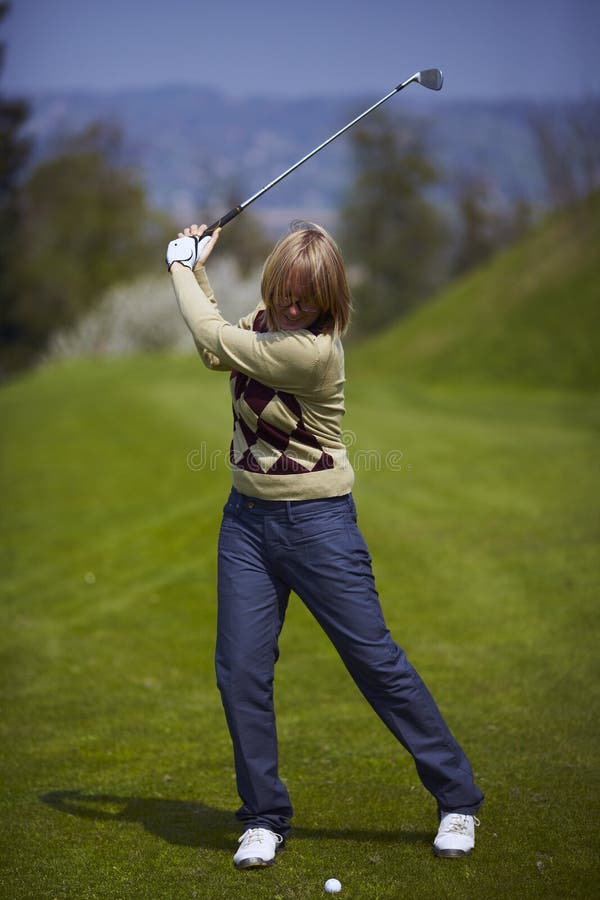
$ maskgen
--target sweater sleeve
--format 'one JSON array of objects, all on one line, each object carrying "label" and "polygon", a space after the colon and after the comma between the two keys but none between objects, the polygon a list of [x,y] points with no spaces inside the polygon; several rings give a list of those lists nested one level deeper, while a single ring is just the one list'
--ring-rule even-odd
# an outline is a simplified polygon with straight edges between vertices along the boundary
[{"label": "sweater sleeve", "polygon": [[[219,358],[204,347],[194,335],[194,341],[199,355],[206,367],[212,371],[216,371],[223,372],[230,371],[229,367],[223,364]],[[197,282],[204,294],[207,300],[218,310],[217,302],[206,271],[204,267],[200,267],[194,270],[194,276]]]},{"label": "sweater sleeve", "polygon": [[[199,354],[205,366],[212,371],[223,372],[231,372],[231,367],[223,362],[213,353],[212,353],[199,343],[198,339],[194,337],[194,341]],[[205,268],[200,267],[194,270],[194,275],[198,284],[208,300],[218,309],[218,305]],[[253,312],[241,318],[238,322],[238,327],[248,330],[252,330],[254,319],[258,311],[264,308],[264,304],[261,301],[253,311]]]},{"label": "sweater sleeve", "polygon": [[185,266],[174,264],[171,269],[172,282],[180,311],[198,346],[218,358],[221,364],[256,379],[269,386],[294,393],[302,393],[315,387],[321,376],[320,354],[315,336],[306,330],[259,333],[249,330],[247,316],[241,328],[226,322],[205,291],[208,278],[203,285],[192,271]]},{"label": "sweater sleeve", "polygon": [[195,279],[202,290],[206,297],[213,306],[218,309],[217,302],[204,265],[199,267],[193,271]]}]

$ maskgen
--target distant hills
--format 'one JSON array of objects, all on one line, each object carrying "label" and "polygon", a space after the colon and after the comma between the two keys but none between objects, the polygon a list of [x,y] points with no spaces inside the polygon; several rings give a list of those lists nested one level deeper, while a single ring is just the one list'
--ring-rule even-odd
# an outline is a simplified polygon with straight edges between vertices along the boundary
[{"label": "distant hills", "polygon": [[390,382],[420,380],[436,383],[459,383],[474,385],[507,384],[551,389],[562,388],[597,391],[600,386],[600,258],[600,189],[568,211],[551,215],[523,240],[447,288],[412,315],[354,349],[348,364],[377,378],[383,376]]},{"label": "distant hills", "polygon": [[[226,211],[223,206],[246,199],[380,97],[313,96],[300,99],[284,99],[268,96],[240,99],[204,87],[167,87],[113,92],[52,92],[31,97],[32,115],[28,128],[35,139],[37,158],[47,155],[57,134],[78,129],[98,119],[117,123],[125,135],[128,159],[140,172],[154,203],[184,219],[200,210]],[[443,93],[434,95],[417,88],[389,101],[383,108],[399,122],[417,121],[426,127],[428,151],[446,174],[446,181],[436,194],[441,204],[448,201],[449,184],[465,173],[482,175],[488,180],[498,203],[517,197],[540,203],[543,195],[543,182],[528,122],[534,104],[526,101],[494,102],[448,100]],[[348,133],[311,160],[252,208],[272,230],[295,215],[319,217],[326,223],[331,222],[351,178],[350,142]]]}]

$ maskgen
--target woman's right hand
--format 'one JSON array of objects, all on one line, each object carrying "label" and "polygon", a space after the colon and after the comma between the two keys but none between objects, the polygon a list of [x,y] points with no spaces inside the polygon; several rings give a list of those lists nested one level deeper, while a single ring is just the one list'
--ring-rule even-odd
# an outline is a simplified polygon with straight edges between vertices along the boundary
[{"label": "woman's right hand", "polygon": [[[209,239],[205,238],[206,244],[200,247],[200,253],[197,261],[194,266],[194,270],[205,265],[220,236],[221,229],[217,227]],[[178,233],[178,237],[192,237],[201,238],[208,226],[205,224],[200,225],[192,224]]]}]

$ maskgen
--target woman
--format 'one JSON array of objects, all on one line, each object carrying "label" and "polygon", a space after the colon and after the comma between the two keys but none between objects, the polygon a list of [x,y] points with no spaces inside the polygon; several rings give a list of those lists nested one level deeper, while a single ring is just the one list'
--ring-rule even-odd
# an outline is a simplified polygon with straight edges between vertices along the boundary
[{"label": "woman", "polygon": [[241,869],[272,864],[289,831],[293,811],[287,789],[279,777],[277,741],[273,701],[274,666],[290,590],[297,593],[330,638],[359,689],[390,730],[413,757],[422,782],[437,801],[440,826],[432,848],[438,857],[464,856],[474,848],[475,814],[483,800],[465,755],[450,732],[428,690],[386,628],[376,591],[368,551],[358,528],[352,494],[353,475],[342,437],[344,406],[344,361],[341,337],[349,323],[351,303],[342,257],[332,238],[319,226],[297,222],[267,258],[262,275],[262,303],[236,326],[225,322],[217,308],[204,266],[219,237],[200,239],[206,226],[187,227],[168,247],[167,258],[179,307],[207,367],[230,372],[234,427],[230,453],[233,487],[225,508],[219,539],[218,578],[217,680],[233,745],[238,789],[242,804],[236,815],[245,827],[233,862]]}]

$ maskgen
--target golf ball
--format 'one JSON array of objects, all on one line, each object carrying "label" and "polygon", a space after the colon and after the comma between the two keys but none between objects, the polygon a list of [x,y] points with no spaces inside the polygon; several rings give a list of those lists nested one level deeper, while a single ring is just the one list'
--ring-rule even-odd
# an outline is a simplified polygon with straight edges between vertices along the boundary
[{"label": "golf ball", "polygon": [[329,878],[325,883],[324,888],[327,893],[337,893],[341,891],[342,887],[341,883],[338,879],[334,878]]}]

